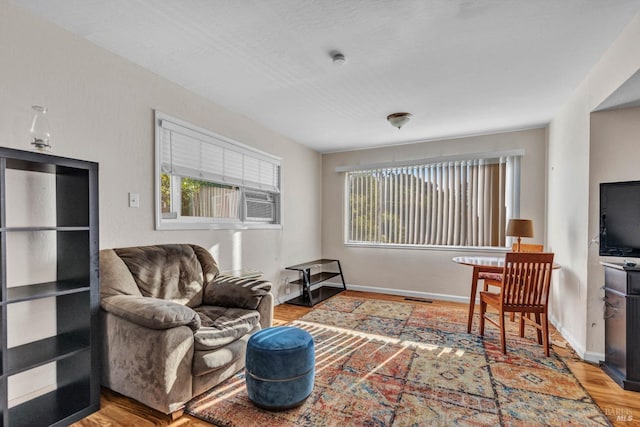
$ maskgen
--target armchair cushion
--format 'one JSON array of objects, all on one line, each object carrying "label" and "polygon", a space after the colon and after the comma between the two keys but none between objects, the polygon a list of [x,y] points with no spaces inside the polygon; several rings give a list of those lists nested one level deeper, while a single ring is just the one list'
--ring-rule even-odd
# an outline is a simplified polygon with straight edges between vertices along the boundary
[{"label": "armchair cushion", "polygon": [[257,309],[262,297],[269,293],[271,289],[271,282],[260,279],[245,279],[237,277],[220,274],[214,281],[205,288],[203,299],[205,304],[226,307],[236,307],[253,310]]},{"label": "armchair cushion", "polygon": [[503,275],[502,273],[484,272],[479,272],[478,275],[478,279],[489,280],[500,282],[502,281]]},{"label": "armchair cushion", "polygon": [[195,347],[196,350],[211,350],[219,348],[235,341],[254,329],[259,324],[260,316],[257,311],[244,309],[204,305],[195,309],[201,321],[201,328],[194,333]]},{"label": "armchair cushion", "polygon": [[[217,267],[212,257],[204,253],[204,250],[195,251],[194,246],[185,244],[168,244],[162,245],[139,247],[119,248],[114,250],[127,266],[143,296],[175,301],[190,307],[195,307],[202,304],[202,291],[207,280],[212,280],[217,274]],[[199,261],[206,257],[208,262],[204,265]]]},{"label": "armchair cushion", "polygon": [[244,365],[244,360],[247,342],[251,335],[247,334],[239,339],[225,346],[213,350],[195,351],[193,357],[192,375],[197,376],[202,376],[218,370],[223,370],[231,364],[239,362]]},{"label": "armchair cushion", "polygon": [[172,301],[146,297],[123,295],[115,295],[101,299],[101,306],[104,310],[142,326],[152,329],[160,330],[173,328],[179,326],[188,326],[193,330],[198,330],[201,325],[201,320],[197,313],[192,309],[188,307]]},{"label": "armchair cushion", "polygon": [[142,296],[136,282],[127,266],[114,250],[110,249],[100,250],[100,294],[102,299],[114,295],[129,295]]}]

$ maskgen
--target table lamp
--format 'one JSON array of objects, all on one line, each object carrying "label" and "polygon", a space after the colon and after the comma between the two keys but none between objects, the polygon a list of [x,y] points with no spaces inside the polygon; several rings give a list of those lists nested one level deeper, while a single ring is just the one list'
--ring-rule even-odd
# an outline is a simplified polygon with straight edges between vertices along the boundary
[{"label": "table lamp", "polygon": [[534,237],[532,220],[526,219],[510,219],[508,223],[506,234],[508,236],[517,237],[517,252],[520,252],[521,237]]}]

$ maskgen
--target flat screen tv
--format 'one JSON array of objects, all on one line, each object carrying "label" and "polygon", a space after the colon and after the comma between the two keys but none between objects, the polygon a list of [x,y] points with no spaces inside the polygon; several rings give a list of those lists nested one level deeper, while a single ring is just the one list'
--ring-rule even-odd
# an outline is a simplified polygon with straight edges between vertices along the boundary
[{"label": "flat screen tv", "polygon": [[628,182],[600,183],[600,220],[599,255],[604,256],[629,257],[640,257],[640,181],[626,181]]}]

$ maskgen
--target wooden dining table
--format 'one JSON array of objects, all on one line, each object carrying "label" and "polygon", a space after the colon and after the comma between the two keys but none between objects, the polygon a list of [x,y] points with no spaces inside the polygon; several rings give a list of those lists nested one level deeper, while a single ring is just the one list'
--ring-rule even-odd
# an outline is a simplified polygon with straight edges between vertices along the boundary
[{"label": "wooden dining table", "polygon": [[[468,324],[467,329],[468,333],[471,333],[475,304],[477,290],[478,278],[480,272],[497,273],[502,273],[504,270],[505,260],[505,256],[458,256],[452,258],[452,261],[456,263],[473,267],[471,289],[469,305]],[[554,262],[552,268],[557,270],[560,266]]]}]

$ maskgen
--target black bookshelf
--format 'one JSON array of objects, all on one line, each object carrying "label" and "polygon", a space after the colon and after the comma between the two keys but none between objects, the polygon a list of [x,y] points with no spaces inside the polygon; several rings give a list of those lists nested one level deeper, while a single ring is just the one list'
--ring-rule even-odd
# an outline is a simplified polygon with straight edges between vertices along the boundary
[{"label": "black bookshelf", "polygon": [[12,303],[42,298],[53,297],[79,292],[86,292],[91,290],[90,283],[73,280],[58,281],[7,288],[6,301]]},{"label": "black bookshelf", "polygon": [[[99,341],[98,323],[99,317],[98,163],[0,147],[0,354],[2,369],[0,373],[0,426],[62,426],[70,424],[98,410],[100,406]],[[7,211],[13,209],[7,196],[6,173],[11,170],[23,171],[27,177],[31,174],[52,174],[55,178],[55,224],[7,224]],[[7,254],[12,250],[9,236],[15,233],[37,239],[39,234],[55,233],[56,279],[50,282],[21,284],[7,283]],[[7,311],[15,304],[26,304],[37,299],[50,299],[55,306],[56,324],[55,335],[9,348],[7,336],[12,326],[8,321]],[[56,364],[56,383],[50,392],[27,400],[13,407],[8,408],[9,378],[47,364]],[[38,313],[33,313],[34,328],[37,328]],[[35,257],[33,263],[41,262]],[[28,199],[30,194],[21,196]]]},{"label": "black bookshelf", "polygon": [[83,380],[59,387],[55,390],[14,407],[9,410],[10,427],[61,426],[66,426],[96,411],[91,403],[91,395],[90,390],[92,386],[89,380]]}]

